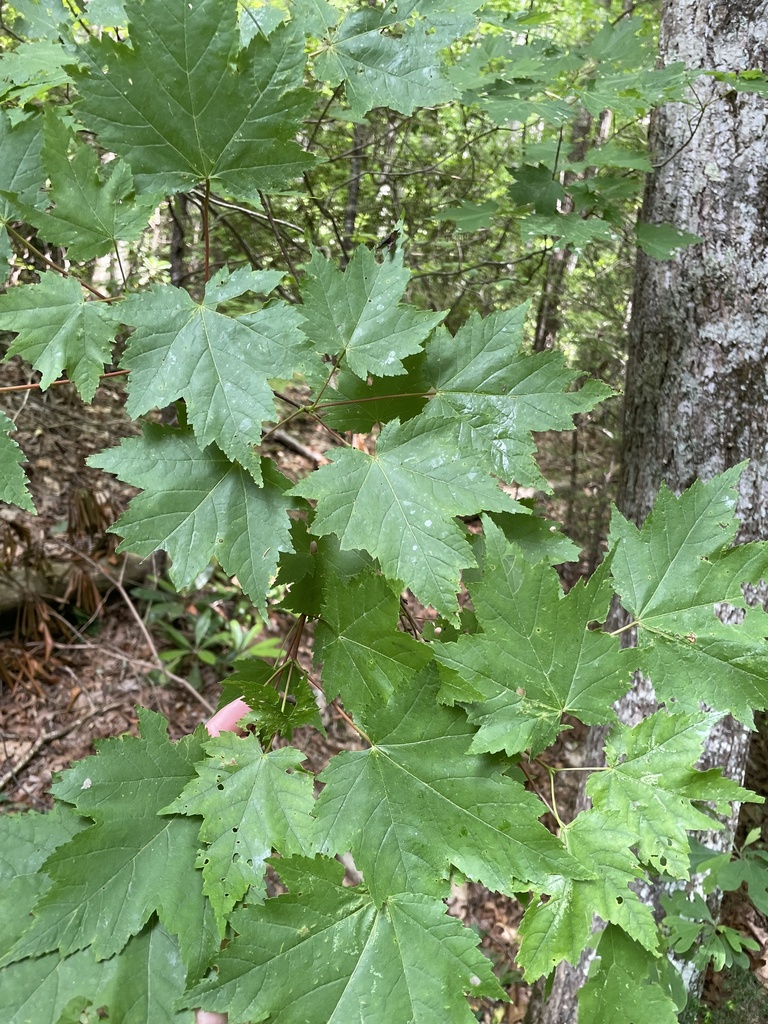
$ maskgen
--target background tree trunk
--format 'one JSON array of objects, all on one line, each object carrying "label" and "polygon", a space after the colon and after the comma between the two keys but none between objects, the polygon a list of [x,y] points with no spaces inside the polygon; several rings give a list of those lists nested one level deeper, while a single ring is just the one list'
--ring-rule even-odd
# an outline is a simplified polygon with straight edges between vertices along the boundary
[{"label": "background tree trunk", "polygon": [[[623,434],[623,463],[619,505],[625,515],[639,524],[647,516],[662,480],[679,492],[699,477],[706,479],[747,458],[752,461],[742,477],[738,512],[744,521],[739,540],[768,538],[768,101],[753,94],[739,93],[707,76],[698,80],[691,105],[670,104],[653,114],[650,145],[656,169],[647,186],[641,219],[652,224],[671,223],[702,238],[702,243],[684,250],[672,261],[657,261],[639,252],[632,303]],[[683,60],[688,66],[727,71],[766,67],[768,63],[768,2],[764,0],[664,0],[659,51],[664,65]],[[577,995],[585,971],[565,966],[558,971],[550,1001],[533,1009],[529,1019],[539,1024],[573,1024],[577,1018]],[[738,723],[726,718],[710,737],[704,766],[723,765],[730,777],[742,780],[748,747],[748,733]],[[619,708],[621,720],[633,723],[655,708],[652,688],[641,679]],[[710,836],[722,849],[731,847],[736,823],[735,815],[724,832]]]}]

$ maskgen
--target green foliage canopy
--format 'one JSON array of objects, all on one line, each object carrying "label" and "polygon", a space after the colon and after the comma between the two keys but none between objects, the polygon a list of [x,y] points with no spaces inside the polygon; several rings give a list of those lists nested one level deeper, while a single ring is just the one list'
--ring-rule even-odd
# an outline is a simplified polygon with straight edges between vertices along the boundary
[{"label": "green foliage canopy", "polygon": [[[663,934],[628,885],[662,870],[681,880],[689,876],[687,831],[714,823],[706,809],[750,796],[715,771],[694,768],[713,717],[729,711],[746,721],[767,704],[764,611],[745,608],[741,587],[766,575],[768,544],[734,547],[737,469],[675,497],[664,491],[641,529],[614,514],[608,556],[592,580],[564,594],[553,565],[574,548],[514,496],[518,487],[546,488],[532,432],[567,430],[612,392],[600,382],[583,382],[560,353],[527,351],[522,302],[462,319],[462,302],[425,301],[417,241],[407,242],[407,218],[374,225],[349,205],[345,237],[333,215],[293,260],[272,201],[327,210],[337,188],[333,144],[351,136],[358,157],[367,131],[397,114],[395,136],[419,109],[461,98],[467,120],[534,137],[510,158],[509,177],[480,194],[453,194],[436,231],[484,231],[507,203],[515,208],[513,237],[581,251],[618,235],[647,161],[641,150],[607,143],[595,153],[561,157],[562,135],[575,112],[639,118],[652,104],[680,96],[690,76],[682,67],[653,68],[642,23],[630,18],[597,27],[576,44],[534,32],[540,15],[487,8],[479,25],[475,4],[434,0],[343,11],[321,0],[239,11],[234,0],[93,1],[77,21],[56,3],[18,0],[13,58],[1,75],[8,111],[1,116],[3,259],[14,258],[10,242],[46,265],[34,282],[17,273],[0,302],[0,327],[17,335],[7,352],[33,364],[45,389],[64,372],[89,402],[120,337],[129,416],[139,417],[176,402],[179,426],[144,423],[143,431],[89,461],[140,490],[114,527],[127,551],[170,553],[172,580],[183,588],[215,559],[262,610],[272,601],[317,626],[312,673],[298,672],[294,643],[278,664],[241,665],[229,684],[251,700],[254,734],[169,739],[161,717],[141,711],[140,737],[107,741],[56,781],[51,814],[4,815],[0,823],[0,898],[8,926],[0,943],[0,1015],[13,1024],[73,1020],[105,1008],[113,1022],[188,1021],[193,1007],[227,1011],[232,1022],[473,1020],[464,997],[504,996],[472,933],[444,911],[451,878],[471,878],[509,895],[527,893],[520,962],[532,980],[599,943],[597,968],[580,999],[590,1021],[621,1019],[627,991],[657,1021],[675,1019],[677,1003]],[[128,253],[159,204],[178,194],[199,205],[202,285],[127,274],[102,292],[82,263]],[[607,767],[589,779],[593,808],[563,823],[556,804],[526,785],[527,763],[557,740],[568,714],[587,724],[612,723]],[[358,745],[331,757],[317,798],[300,749],[282,745],[297,728],[319,722],[312,696],[322,688],[355,730]],[[296,483],[278,472],[266,441],[301,416],[321,426],[329,443],[321,467]],[[270,225],[274,254],[214,268],[212,210]],[[637,670],[649,674],[665,707],[633,730],[616,724],[611,708]],[[32,509],[11,419],[0,413],[0,498]],[[603,625],[615,594],[633,617],[640,645],[629,651]],[[658,258],[691,240],[656,228],[637,240]],[[334,855],[351,853],[364,881],[346,887]],[[49,259],[22,233],[25,225],[65,256]],[[423,112],[436,151],[445,111]],[[723,601],[745,611],[741,622],[724,624],[715,612]],[[288,892],[267,897],[267,861]],[[421,632],[411,608],[414,595],[434,625]],[[595,912],[610,925],[599,940],[590,929]],[[56,58],[42,75],[40,46]],[[550,809],[558,834],[538,820]]]}]

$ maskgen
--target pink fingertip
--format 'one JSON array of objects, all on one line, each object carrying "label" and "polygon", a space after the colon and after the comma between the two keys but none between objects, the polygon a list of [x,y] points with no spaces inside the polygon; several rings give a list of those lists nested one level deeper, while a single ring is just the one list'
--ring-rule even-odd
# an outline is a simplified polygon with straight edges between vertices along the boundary
[{"label": "pink fingertip", "polygon": [[206,724],[206,729],[211,736],[218,736],[221,732],[230,731],[237,731],[237,722],[252,710],[242,698],[237,698],[216,713]]}]

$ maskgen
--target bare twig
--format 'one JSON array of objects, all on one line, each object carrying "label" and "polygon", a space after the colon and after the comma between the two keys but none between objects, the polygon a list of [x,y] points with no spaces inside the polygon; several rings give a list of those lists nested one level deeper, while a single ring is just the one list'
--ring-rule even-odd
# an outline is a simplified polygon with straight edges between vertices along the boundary
[{"label": "bare twig", "polygon": [[0,779],[0,792],[4,789],[12,779],[30,763],[45,744],[54,740],[62,738],[83,725],[90,719],[117,709],[121,707],[121,703],[114,703],[94,710],[72,722],[53,731],[41,734],[34,742],[17,764],[10,768]]},{"label": "bare twig", "polygon": [[[27,248],[37,257],[48,266],[65,278],[74,277],[67,269],[57,264],[48,258],[27,239],[10,224],[6,224],[6,229],[10,235]],[[92,294],[101,301],[110,303],[115,301],[120,297],[111,297],[106,295],[88,283],[80,279],[76,279],[81,286]]]},{"label": "bare twig", "polygon": [[[0,387],[0,392],[9,392],[26,391],[41,388],[41,384],[37,382],[20,385],[9,385]],[[129,370],[120,370],[118,371],[113,371],[99,375],[99,381],[107,378],[127,375]],[[61,378],[51,382],[50,387],[60,385],[75,383],[68,378]]]},{"label": "bare twig", "polygon": [[328,464],[330,460],[320,453],[308,447],[300,442],[285,431],[279,428],[275,428],[271,432],[270,436],[276,441],[283,446],[291,449],[308,460],[319,466]]},{"label": "bare twig", "polygon": [[280,231],[274,216],[269,198],[261,191],[259,191],[259,197],[269,220],[273,235],[278,244],[286,264],[295,282],[298,282],[299,278],[298,271],[288,251],[283,237]]},{"label": "bare twig", "polygon": [[60,545],[95,568],[115,587],[138,626],[149,648],[156,669],[169,679],[171,679],[186,690],[212,714],[216,711],[210,704],[187,680],[170,672],[160,658],[154,641],[144,621],[140,615],[122,583],[108,572],[97,562],[86,554],[63,541],[59,540]]}]

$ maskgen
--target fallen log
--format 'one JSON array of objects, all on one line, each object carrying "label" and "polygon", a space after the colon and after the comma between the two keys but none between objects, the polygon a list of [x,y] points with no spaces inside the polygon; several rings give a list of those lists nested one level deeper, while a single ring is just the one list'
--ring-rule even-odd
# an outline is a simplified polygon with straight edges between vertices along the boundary
[{"label": "fallen log", "polygon": [[118,577],[124,585],[134,585],[144,582],[147,576],[162,571],[155,557],[143,558],[128,553],[123,556],[113,556],[93,560],[103,571],[75,556],[59,559],[45,560],[32,567],[20,565],[0,571],[0,614],[11,612],[35,598],[61,603],[71,603],[89,612],[94,610],[87,599],[89,594],[104,594],[114,586],[114,579]]}]

